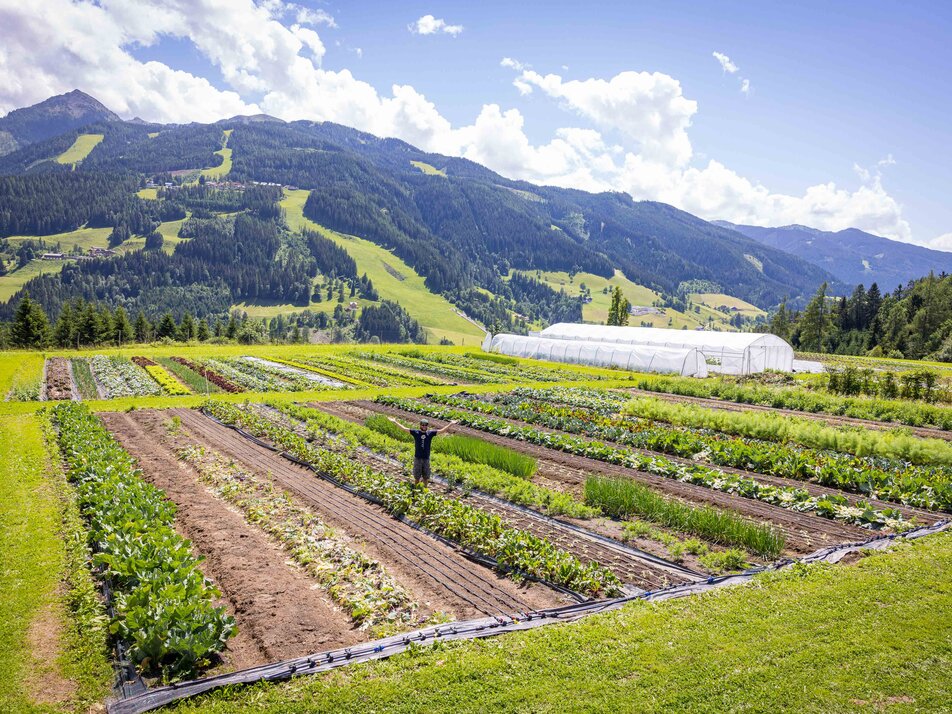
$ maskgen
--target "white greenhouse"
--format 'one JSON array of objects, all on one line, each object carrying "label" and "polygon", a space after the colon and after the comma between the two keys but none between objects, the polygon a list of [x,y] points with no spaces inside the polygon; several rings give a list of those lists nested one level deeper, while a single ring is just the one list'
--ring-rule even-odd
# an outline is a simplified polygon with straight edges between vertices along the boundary
[{"label": "white greenhouse", "polygon": [[673,374],[684,376],[706,377],[708,371],[703,354],[693,348],[671,348],[562,339],[547,339],[542,337],[507,334],[488,336],[482,345],[485,351],[519,357],[602,367],[615,367],[634,371]]},{"label": "white greenhouse", "polygon": [[637,327],[624,327],[569,323],[557,323],[538,333],[541,338],[592,343],[610,343],[618,345],[634,345],[645,347],[695,349],[701,352],[710,370],[726,374],[745,375],[771,370],[789,372],[793,371],[794,350],[786,341],[772,334],[686,330]]}]

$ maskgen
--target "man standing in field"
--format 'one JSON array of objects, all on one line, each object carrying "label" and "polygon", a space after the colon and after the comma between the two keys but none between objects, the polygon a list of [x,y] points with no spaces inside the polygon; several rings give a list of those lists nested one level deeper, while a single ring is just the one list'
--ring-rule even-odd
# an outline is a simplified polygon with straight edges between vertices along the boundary
[{"label": "man standing in field", "polygon": [[430,430],[428,421],[425,417],[419,421],[419,429],[410,429],[392,417],[388,417],[389,420],[413,436],[415,445],[413,470],[414,484],[428,485],[431,472],[430,456],[433,437],[449,430],[457,421],[451,421],[445,426],[438,430]]}]

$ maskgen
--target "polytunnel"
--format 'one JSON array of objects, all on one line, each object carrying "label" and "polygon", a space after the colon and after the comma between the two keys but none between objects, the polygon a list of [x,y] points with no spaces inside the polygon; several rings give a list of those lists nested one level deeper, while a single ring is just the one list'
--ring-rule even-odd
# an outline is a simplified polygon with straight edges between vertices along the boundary
[{"label": "polytunnel", "polygon": [[634,371],[673,374],[684,376],[706,377],[708,372],[704,356],[695,348],[674,348],[582,341],[507,334],[488,336],[482,345],[485,351],[526,358],[602,367],[615,367]]},{"label": "polytunnel", "polygon": [[632,327],[569,323],[558,323],[545,329],[538,335],[542,338],[589,342],[605,342],[619,344],[676,348],[692,348],[701,351],[710,370],[727,374],[746,375],[771,370],[789,372],[793,371],[794,350],[786,341],[772,334],[668,329],[658,328]]}]

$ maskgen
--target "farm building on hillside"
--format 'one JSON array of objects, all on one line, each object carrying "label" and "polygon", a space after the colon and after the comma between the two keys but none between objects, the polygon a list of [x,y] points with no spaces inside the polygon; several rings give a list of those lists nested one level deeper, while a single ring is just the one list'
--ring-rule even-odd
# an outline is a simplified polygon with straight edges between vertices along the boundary
[{"label": "farm building on hillside", "polygon": [[703,354],[693,348],[672,348],[557,339],[509,334],[501,334],[493,336],[488,334],[482,346],[485,351],[519,357],[601,367],[614,367],[636,371],[700,377],[706,377],[708,372]]},{"label": "farm building on hillside", "polygon": [[671,329],[636,327],[623,327],[569,323],[558,323],[545,329],[538,336],[543,338],[594,343],[610,343],[618,345],[635,345],[643,347],[684,348],[695,349],[702,353],[710,370],[728,374],[743,375],[772,370],[788,372],[793,371],[794,350],[786,341],[772,334],[731,332],[678,330]]}]

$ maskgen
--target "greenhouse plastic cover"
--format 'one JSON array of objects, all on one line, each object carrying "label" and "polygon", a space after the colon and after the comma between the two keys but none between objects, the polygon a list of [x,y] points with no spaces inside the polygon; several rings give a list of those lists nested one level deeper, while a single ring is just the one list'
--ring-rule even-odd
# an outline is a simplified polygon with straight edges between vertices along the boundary
[{"label": "greenhouse plastic cover", "polygon": [[695,348],[703,354],[710,370],[730,374],[752,374],[768,369],[789,372],[793,370],[794,349],[785,341],[773,334],[669,329],[569,323],[556,323],[539,333],[540,338],[650,346],[686,348]]},{"label": "greenhouse plastic cover", "polygon": [[704,355],[695,348],[677,348],[562,339],[549,339],[542,337],[507,334],[499,334],[487,339],[483,344],[486,351],[527,358],[603,367],[617,367],[634,371],[673,374],[684,376],[706,377],[708,372]]}]

